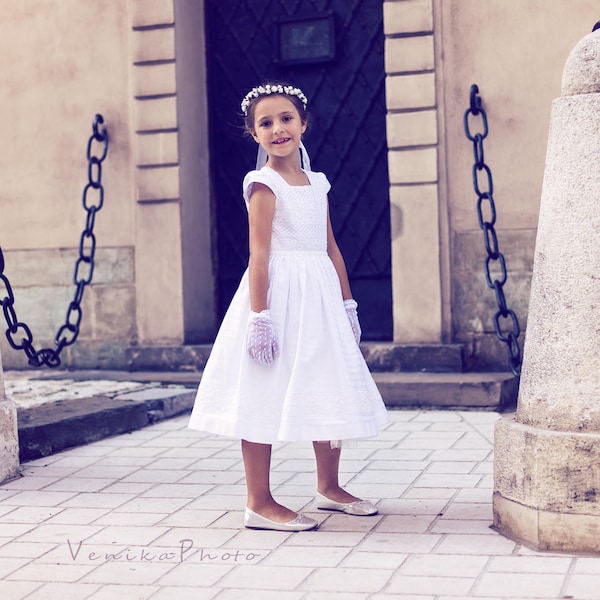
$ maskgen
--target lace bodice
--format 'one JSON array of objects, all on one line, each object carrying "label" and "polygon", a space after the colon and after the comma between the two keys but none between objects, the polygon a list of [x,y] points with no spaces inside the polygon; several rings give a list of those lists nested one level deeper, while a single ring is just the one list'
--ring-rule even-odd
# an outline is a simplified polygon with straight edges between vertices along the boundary
[{"label": "lace bodice", "polygon": [[271,246],[271,253],[290,252],[324,252],[327,248],[327,196],[330,186],[325,174],[306,171],[311,185],[299,186],[291,186],[275,171],[267,166],[258,171],[252,171],[246,175],[243,185],[244,197],[247,207],[249,206],[253,183],[258,182],[264,184],[272,190],[276,198],[275,211],[273,219]]}]

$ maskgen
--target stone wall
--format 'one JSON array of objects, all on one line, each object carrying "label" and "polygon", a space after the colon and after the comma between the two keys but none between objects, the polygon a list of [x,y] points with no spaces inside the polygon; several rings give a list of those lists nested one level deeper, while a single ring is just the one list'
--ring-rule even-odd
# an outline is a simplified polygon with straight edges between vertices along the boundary
[{"label": "stone wall", "polygon": [[493,316],[497,309],[495,294],[486,285],[483,269],[486,253],[476,214],[476,198],[472,183],[473,152],[471,143],[465,139],[462,118],[468,104],[469,88],[472,83],[478,84],[489,119],[489,134],[485,141],[485,159],[493,174],[499,245],[506,258],[509,277],[504,288],[509,306],[515,310],[524,331],[526,326],[535,237],[545,160],[548,126],[552,101],[559,93],[564,62],[574,44],[584,35],[590,32],[597,18],[597,3],[593,0],[576,0],[566,3],[558,1],[517,3],[493,0],[482,3],[476,0],[437,0],[435,7],[441,28],[436,41],[444,49],[437,68],[443,71],[437,98],[443,107],[445,138],[441,158],[445,165],[445,178],[440,185],[445,188],[448,209],[451,279],[451,329],[454,340],[472,343],[472,366],[478,368],[506,368],[506,349],[493,332]]},{"label": "stone wall", "polygon": [[[123,352],[129,346],[211,342],[216,326],[211,246],[203,7],[202,0],[101,0],[97,2],[30,0],[2,3],[4,25],[0,39],[0,66],[5,84],[0,102],[4,118],[0,163],[4,166],[0,198],[0,242],[6,258],[6,273],[14,284],[18,316],[33,326],[37,344],[51,345],[73,294],[72,278],[79,237],[86,220],[80,197],[88,176],[85,147],[95,112],[103,113],[110,135],[109,155],[103,165],[106,204],[96,217],[97,267],[93,284],[86,289],[81,339],[65,353],[68,363],[80,367],[123,366]],[[477,222],[471,178],[472,148],[464,136],[462,121],[471,83],[478,83],[490,121],[485,157],[494,174],[500,248],[505,253],[510,277],[504,291],[525,327],[550,104],[559,89],[561,66],[574,43],[590,30],[597,19],[595,0],[533,0],[517,5],[499,0],[387,0],[383,2],[386,55],[395,342],[405,343],[465,342],[473,347],[471,365],[480,368],[505,368],[505,350],[491,331],[496,299],[483,278],[484,246]],[[23,366],[25,361],[0,337],[6,367]]]},{"label": "stone wall", "polygon": [[[96,250],[95,268],[92,284],[86,287],[81,305],[84,316],[77,342],[65,349],[61,355],[66,364],[76,364],[82,368],[99,366],[109,368],[117,368],[123,364],[125,350],[136,340],[134,319],[135,307],[134,254],[132,248],[123,247],[119,248],[100,248]],[[24,250],[4,251],[7,274],[15,291],[15,307],[18,317],[26,322],[34,336],[34,345],[38,350],[42,347],[54,347],[54,337],[62,324],[76,288],[72,283],[74,265],[79,255],[78,250],[47,249],[43,250]],[[3,351],[7,368],[27,368],[27,359],[24,353],[9,348],[5,335],[1,336],[0,346]]]},{"label": "stone wall", "polygon": [[388,112],[387,126],[392,235],[393,290],[394,306],[394,340],[401,343],[441,342],[442,336],[442,290],[440,274],[440,252],[438,146],[438,118],[436,97],[433,0],[404,0],[400,2],[384,2],[386,90]]},{"label": "stone wall", "polygon": [[[103,113],[110,138],[109,153],[103,164],[104,206],[95,218],[96,266],[92,284],[86,288],[82,305],[84,315],[78,342],[63,352],[64,364],[85,368],[119,368],[125,365],[125,349],[138,344],[175,344],[212,341],[216,324],[211,249],[206,100],[204,68],[203,3],[195,0],[138,0],[93,2],[32,0],[25,3],[3,3],[3,21],[12,24],[0,37],[0,66],[7,84],[0,106],[6,116],[5,136],[12,141],[0,147],[1,163],[6,166],[0,200],[3,218],[0,224],[0,243],[6,259],[5,271],[13,286],[17,316],[31,326],[36,348],[52,345],[74,293],[73,272],[86,215],[80,201],[87,176],[86,146],[95,112]],[[25,356],[10,349],[3,335],[0,340],[7,368],[27,367]]]},{"label": "stone wall", "polygon": [[[138,334],[141,342],[183,341],[181,305],[181,260],[180,237],[178,132],[175,59],[175,18],[173,0],[130,0],[133,49],[132,82],[134,100],[133,125],[135,131],[136,165],[137,237],[136,252],[137,290],[138,294],[137,311]],[[170,281],[171,285],[165,286],[164,281]]]},{"label": "stone wall", "polygon": [[[131,121],[129,43],[130,19],[127,2],[94,2],[29,0],[25,2],[2,2],[2,34],[0,38],[0,68],[4,82],[0,103],[3,119],[3,142],[0,146],[0,162],[3,166],[0,190],[0,244],[6,259],[5,272],[13,284],[18,317],[32,326],[37,347],[53,345],[54,336],[64,319],[75,290],[72,279],[81,234],[87,220],[82,204],[82,192],[87,179],[86,147],[95,113],[102,113],[110,133],[109,154],[103,165],[104,207],[97,213],[94,230],[97,240],[97,265],[92,286],[86,289],[83,302],[84,318],[80,342],[72,350],[86,354],[82,365],[115,364],[121,361],[123,349],[135,341],[135,297],[134,260],[135,230],[133,152]],[[26,365],[25,358],[10,348],[2,334],[0,343],[6,368]]]},{"label": "stone wall", "polygon": [[463,115],[468,106],[470,85],[477,82],[488,115],[490,131],[485,143],[485,162],[492,168],[500,250],[505,254],[509,276],[505,291],[509,305],[515,310],[525,330],[535,237],[551,102],[560,88],[562,64],[576,41],[591,30],[598,16],[595,0],[556,1],[515,3],[495,0],[386,0],[384,4],[388,109],[388,137],[393,240],[394,337],[397,342],[460,341],[471,346],[470,367],[481,369],[506,369],[506,350],[494,334],[493,317],[497,309],[494,292],[486,286],[483,267],[486,254],[476,212],[476,197],[472,183],[473,150],[463,131]]},{"label": "stone wall", "polygon": [[209,187],[209,167],[203,2],[196,0],[129,0],[131,23],[132,55],[133,127],[135,132],[136,234],[136,301],[135,310],[138,344],[145,345],[204,343],[212,341],[216,329]]}]

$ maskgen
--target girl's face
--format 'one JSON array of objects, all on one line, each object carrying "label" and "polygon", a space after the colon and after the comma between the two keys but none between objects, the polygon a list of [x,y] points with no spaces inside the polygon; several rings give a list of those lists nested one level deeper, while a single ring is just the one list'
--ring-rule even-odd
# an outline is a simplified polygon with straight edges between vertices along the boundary
[{"label": "girl's face", "polygon": [[272,94],[257,101],[254,107],[254,127],[251,132],[256,142],[260,144],[271,159],[284,159],[290,157],[297,161],[298,150],[302,135],[306,129],[306,120],[303,121],[294,104],[284,95]]}]

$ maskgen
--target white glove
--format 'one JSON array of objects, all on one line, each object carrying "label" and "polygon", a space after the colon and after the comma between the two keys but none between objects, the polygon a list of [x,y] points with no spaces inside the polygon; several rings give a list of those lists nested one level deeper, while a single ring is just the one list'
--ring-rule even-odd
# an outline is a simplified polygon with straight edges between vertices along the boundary
[{"label": "white glove", "polygon": [[271,365],[279,354],[279,348],[274,328],[271,320],[270,311],[267,309],[257,313],[251,311],[248,322],[249,332],[248,330],[247,350],[251,358],[265,365]]},{"label": "white glove", "polygon": [[358,304],[354,299],[348,299],[344,301],[344,305],[357,345],[360,343],[361,336],[362,332],[359,321],[357,312],[357,308]]}]

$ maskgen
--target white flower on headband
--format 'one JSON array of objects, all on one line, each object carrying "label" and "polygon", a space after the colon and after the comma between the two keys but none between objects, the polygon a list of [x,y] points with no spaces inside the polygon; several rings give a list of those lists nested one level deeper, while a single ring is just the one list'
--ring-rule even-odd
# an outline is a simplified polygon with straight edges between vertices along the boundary
[{"label": "white flower on headband", "polygon": [[263,95],[276,94],[283,94],[293,96],[295,96],[300,99],[305,111],[307,106],[307,99],[302,90],[296,87],[288,86],[276,85],[266,84],[268,85],[254,87],[244,98],[241,104],[241,109],[246,117],[251,101]]}]

